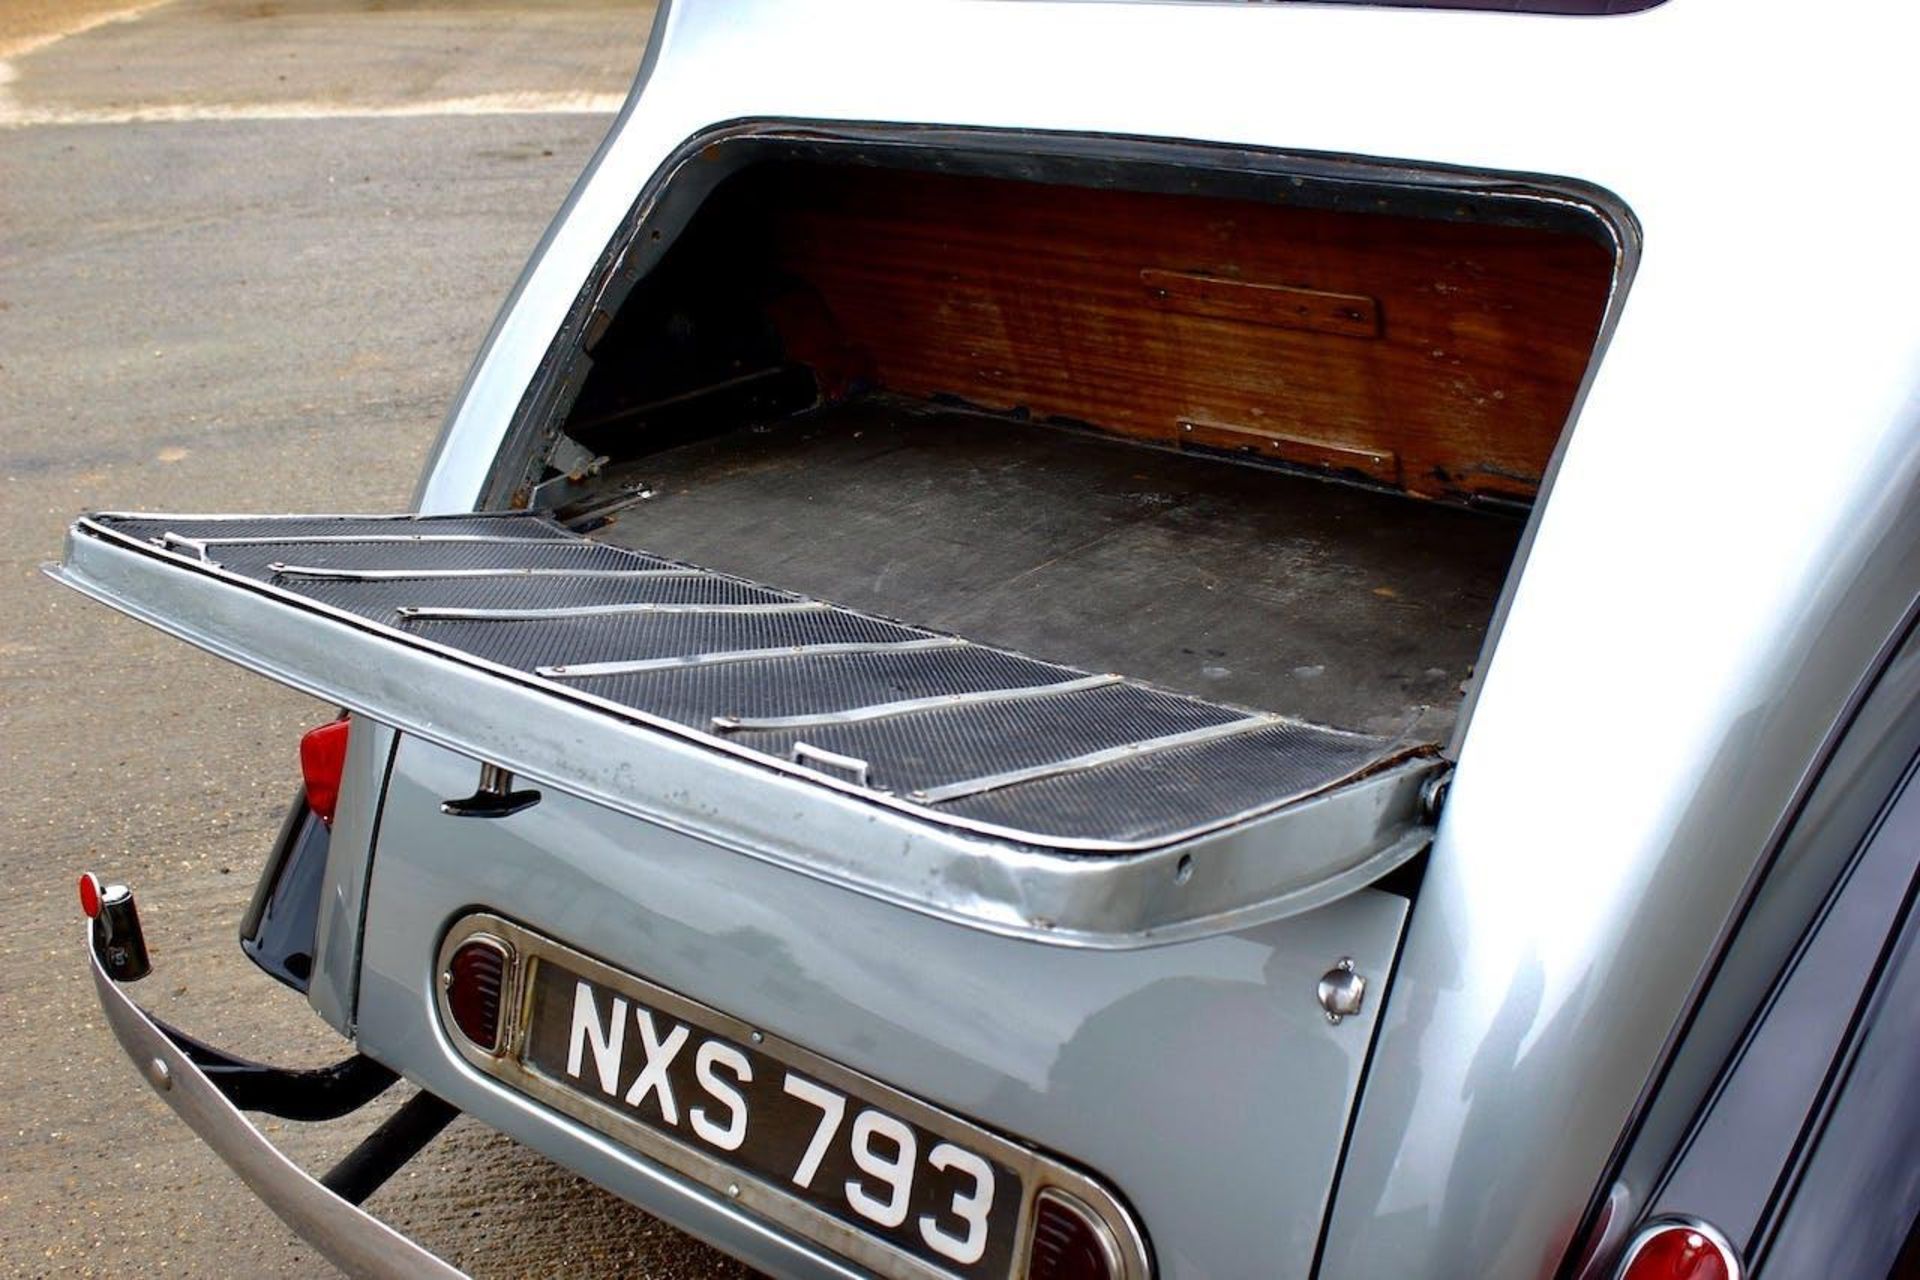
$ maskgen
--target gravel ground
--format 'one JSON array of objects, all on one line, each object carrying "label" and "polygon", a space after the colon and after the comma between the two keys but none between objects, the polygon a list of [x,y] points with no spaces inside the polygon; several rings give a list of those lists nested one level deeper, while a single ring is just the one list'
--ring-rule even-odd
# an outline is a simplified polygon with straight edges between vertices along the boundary
[{"label": "gravel ground", "polygon": [[[87,28],[108,6],[0,5],[0,286],[0,760],[0,1064],[0,1274],[330,1275],[140,1083],[107,1032],[85,977],[72,881],[84,867],[137,885],[157,967],[137,992],[158,1013],[238,1051],[289,1063],[330,1061],[343,1047],[296,995],[269,982],[241,957],[232,933],[296,780],[295,739],[329,709],[191,650],[53,586],[39,575],[73,513],[90,508],[399,510],[467,363],[532,245],[600,137],[646,38],[647,8],[604,4],[503,5],[174,3]],[[737,1266],[472,1122],[459,1120],[369,1206],[475,1275],[736,1276]],[[269,1123],[277,1141],[310,1168],[322,1167],[382,1117],[371,1113],[325,1128]]]}]

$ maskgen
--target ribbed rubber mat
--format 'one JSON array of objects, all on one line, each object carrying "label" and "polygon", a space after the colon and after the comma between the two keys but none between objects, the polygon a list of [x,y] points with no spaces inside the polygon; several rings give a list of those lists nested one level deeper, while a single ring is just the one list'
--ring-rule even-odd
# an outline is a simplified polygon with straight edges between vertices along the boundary
[{"label": "ribbed rubber mat", "polygon": [[416,621],[403,624],[402,631],[507,667],[530,672],[542,666],[656,659],[767,648],[829,644],[888,642],[920,638],[924,632],[845,611],[823,610],[780,614],[631,614],[535,622]]},{"label": "ribbed rubber mat", "polygon": [[1271,807],[1325,789],[1328,779],[1352,776],[1382,761],[1383,743],[1369,736],[1337,734],[1311,726],[1283,723],[1238,737],[1151,754],[1086,771],[1031,781],[944,803],[941,811],[995,825],[1018,824],[1037,811],[1048,816],[1048,832],[1059,838],[1146,841],[1173,832],[1183,803],[1212,812],[1231,797],[1246,802],[1244,809],[1221,812],[1222,817]]},{"label": "ribbed rubber mat", "polygon": [[1240,720],[1249,714],[1136,685],[1120,684],[1078,693],[960,706],[866,722],[734,735],[735,739],[777,756],[787,756],[797,742],[869,761],[873,786],[903,794],[1012,770],[1028,769],[1106,749]]},{"label": "ribbed rubber mat", "polygon": [[390,519],[335,517],[108,517],[93,522],[118,537],[162,546],[215,574],[263,584],[408,638],[547,681],[557,691],[677,724],[709,741],[811,770],[915,806],[928,818],[988,828],[1030,843],[1147,845],[1251,815],[1339,784],[1397,755],[1386,742],[1220,705],[1112,676],[1098,676],[698,569],[655,554],[590,542],[543,518],[513,515]]}]

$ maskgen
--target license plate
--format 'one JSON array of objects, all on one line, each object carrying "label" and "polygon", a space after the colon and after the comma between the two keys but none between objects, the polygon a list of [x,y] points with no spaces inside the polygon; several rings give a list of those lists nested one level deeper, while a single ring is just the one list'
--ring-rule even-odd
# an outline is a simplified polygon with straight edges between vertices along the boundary
[{"label": "license plate", "polygon": [[501,1007],[509,1022],[498,1054],[488,1054],[450,1029],[449,1036],[474,1065],[738,1202],[882,1275],[1009,1278],[1024,1273],[1037,1197],[1064,1195],[1107,1225],[1118,1275],[1145,1276],[1144,1244],[1118,1199],[1086,1174],[749,1025],[494,916],[463,918],[442,946],[442,964],[461,943],[482,935],[503,945],[512,960]]}]

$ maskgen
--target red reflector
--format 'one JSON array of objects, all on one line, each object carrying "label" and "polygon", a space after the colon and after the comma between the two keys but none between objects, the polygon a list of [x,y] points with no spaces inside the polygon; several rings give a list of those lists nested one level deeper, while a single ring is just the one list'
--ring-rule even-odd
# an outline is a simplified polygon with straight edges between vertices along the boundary
[{"label": "red reflector", "polygon": [[83,873],[79,878],[79,895],[83,913],[90,919],[97,918],[101,908],[101,887],[97,878],[91,873]]},{"label": "red reflector", "polygon": [[299,749],[301,767],[309,809],[330,828],[333,820],[346,756],[350,721],[340,719],[310,730],[301,739]]},{"label": "red reflector", "polygon": [[489,939],[475,939],[462,945],[453,953],[443,978],[447,996],[447,1007],[456,1026],[467,1039],[490,1054],[500,1050],[501,1013],[506,976],[508,954],[503,944]]},{"label": "red reflector", "polygon": [[1116,1280],[1120,1272],[1118,1252],[1109,1232],[1094,1214],[1076,1200],[1050,1188],[1038,1196],[1027,1274],[1029,1280]]},{"label": "red reflector", "polygon": [[1742,1272],[1731,1246],[1717,1230],[1701,1222],[1666,1221],[1649,1224],[1637,1234],[1626,1249],[1618,1276],[1620,1280],[1740,1280]]}]

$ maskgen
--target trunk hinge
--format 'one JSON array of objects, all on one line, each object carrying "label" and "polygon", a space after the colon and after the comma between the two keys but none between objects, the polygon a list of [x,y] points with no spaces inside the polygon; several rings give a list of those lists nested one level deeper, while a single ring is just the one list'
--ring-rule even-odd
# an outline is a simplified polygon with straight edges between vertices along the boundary
[{"label": "trunk hinge", "polygon": [[597,454],[563,432],[557,436],[545,460],[545,466],[558,474],[533,486],[528,495],[528,506],[537,510],[558,508],[578,492],[588,479],[598,474],[610,459],[606,456]]}]

